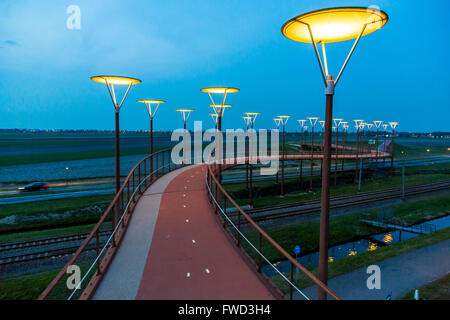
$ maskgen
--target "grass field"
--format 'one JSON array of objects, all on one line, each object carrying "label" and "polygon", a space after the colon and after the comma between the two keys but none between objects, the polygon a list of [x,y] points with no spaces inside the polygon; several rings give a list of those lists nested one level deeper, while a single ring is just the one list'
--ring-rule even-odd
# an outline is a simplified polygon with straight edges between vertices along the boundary
[{"label": "grass field", "polygon": [[[419,291],[419,300],[450,300],[450,273],[449,273],[443,277],[432,282],[417,288]],[[415,289],[407,294],[401,299],[405,300],[414,300]]]},{"label": "grass field", "polygon": [[13,216],[16,222],[0,225],[0,233],[12,241],[17,238],[15,234],[30,231],[46,230],[54,228],[73,227],[80,225],[92,224],[98,221],[98,220],[112,200],[114,195],[102,195],[98,196],[84,197],[51,200],[0,206],[0,219],[3,218]]}]

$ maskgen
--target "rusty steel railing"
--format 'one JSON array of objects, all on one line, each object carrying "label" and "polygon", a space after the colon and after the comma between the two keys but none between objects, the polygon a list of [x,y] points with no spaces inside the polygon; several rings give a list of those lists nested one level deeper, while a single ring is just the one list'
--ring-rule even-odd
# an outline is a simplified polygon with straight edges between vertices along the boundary
[{"label": "rusty steel railing", "polygon": [[[314,275],[299,263],[289,254],[274,240],[248,215],[242,209],[225,190],[219,182],[217,178],[217,164],[207,164],[207,171],[206,186],[208,191],[208,195],[213,206],[215,214],[219,216],[222,215],[222,221],[224,229],[232,228],[230,233],[235,235],[236,245],[241,248],[242,239],[255,251],[258,257],[258,261],[256,265],[257,272],[262,273],[263,260],[277,272],[281,278],[285,280],[289,286],[289,298],[293,300],[293,290],[295,290],[306,299],[310,300],[294,283],[293,279],[295,268],[297,268],[318,286],[327,292],[326,293],[336,300],[341,300],[338,296]],[[282,272],[275,267],[264,255],[263,250],[263,238],[271,245],[284,257],[291,262],[291,269],[289,278]],[[258,244],[253,244],[243,233],[241,229],[241,219],[245,219],[247,223],[246,226],[250,225],[253,229],[257,231],[258,237]],[[231,219],[227,213],[227,206],[228,202],[237,212],[237,218]],[[224,171],[227,167],[231,167],[234,165],[229,165],[222,168]]]},{"label": "rusty steel railing", "polygon": [[[173,164],[170,158],[171,149],[165,149],[147,156],[134,166],[124,181],[119,191],[98,222],[78,249],[38,298],[39,300],[48,299],[88,299],[92,297],[102,278],[106,272],[123,238],[136,203],[148,187],[161,176],[182,166],[181,164]],[[72,266],[78,266],[82,272],[79,284],[73,289],[68,289],[67,282]],[[100,233],[105,230],[112,230],[111,234],[102,244]],[[95,256],[88,252],[93,243],[95,243]]]}]

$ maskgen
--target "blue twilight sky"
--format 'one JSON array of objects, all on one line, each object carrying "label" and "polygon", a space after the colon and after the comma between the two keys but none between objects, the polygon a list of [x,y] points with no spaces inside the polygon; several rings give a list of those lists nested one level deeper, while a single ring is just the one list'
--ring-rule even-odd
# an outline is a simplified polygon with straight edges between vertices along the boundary
[{"label": "blue twilight sky", "polygon": [[[326,7],[377,5],[389,14],[390,20],[383,29],[362,38],[336,90],[334,116],[350,119],[400,121],[399,131],[450,130],[450,92],[448,85],[449,58],[448,14],[450,6],[449,0],[373,0],[369,1],[307,0],[155,0],[151,1],[137,0],[1,0],[0,5],[0,128],[33,128],[114,129],[114,111],[105,86],[88,80],[90,76],[100,74],[128,75],[142,79],[143,83],[133,87],[121,111],[121,129],[148,129],[148,117],[144,106],[135,101],[142,98],[163,99],[169,101],[158,110],[155,129],[166,130],[182,126],[181,117],[173,109],[181,107],[195,108],[190,120],[204,120],[204,126],[211,127],[209,97],[198,89],[209,86],[232,86],[242,89],[226,100],[234,106],[225,114],[224,127],[243,127],[242,113],[248,111],[262,112],[255,127],[273,127],[273,116],[284,114],[300,119],[310,116],[324,117],[324,88],[312,46],[288,40],[279,32],[283,23],[298,14]],[[336,75],[353,42],[348,41],[327,46],[330,71]],[[78,5],[81,10],[81,30],[69,30],[66,26],[68,5]],[[288,124],[288,130],[296,130],[298,125],[291,120]]]}]

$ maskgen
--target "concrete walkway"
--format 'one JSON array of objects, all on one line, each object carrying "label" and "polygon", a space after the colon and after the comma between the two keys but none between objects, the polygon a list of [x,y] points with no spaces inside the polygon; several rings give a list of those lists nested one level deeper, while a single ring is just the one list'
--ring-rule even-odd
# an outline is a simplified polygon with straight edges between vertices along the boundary
[{"label": "concrete walkway", "polygon": [[190,166],[173,172],[161,178],[140,199],[133,215],[125,237],[109,269],[95,295],[94,299],[238,299],[242,300],[257,299],[274,299],[273,295],[256,274],[244,261],[229,240],[215,218],[208,201],[205,184],[206,174],[206,166]]},{"label": "concrete walkway", "polygon": [[[432,245],[382,261],[376,264],[381,268],[381,289],[368,290],[366,283],[370,274],[366,273],[367,267],[359,269],[350,273],[329,280],[328,284],[331,289],[344,300],[385,300],[388,294],[392,291],[392,299],[399,299],[412,290],[445,276],[450,270],[450,239],[436,244]],[[313,286],[302,290],[306,295],[312,299],[317,299],[317,287]],[[294,299],[303,299],[298,295],[294,295]]]}]

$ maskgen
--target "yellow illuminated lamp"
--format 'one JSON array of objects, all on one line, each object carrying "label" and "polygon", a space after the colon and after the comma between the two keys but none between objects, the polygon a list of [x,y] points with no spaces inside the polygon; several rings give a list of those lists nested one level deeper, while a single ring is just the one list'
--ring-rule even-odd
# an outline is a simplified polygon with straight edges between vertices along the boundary
[{"label": "yellow illuminated lamp", "polygon": [[179,112],[182,116],[184,123],[185,124],[188,119],[191,112],[195,110],[193,109],[174,109]]},{"label": "yellow illuminated lamp", "polygon": [[279,118],[282,125],[285,126],[287,122],[291,116],[283,115],[277,117]]},{"label": "yellow illuminated lamp", "polygon": [[359,36],[363,27],[362,36],[369,34],[383,27],[388,22],[388,16],[385,12],[376,9],[359,7],[343,7],[339,8],[332,8],[319,10],[300,15],[290,20],[283,25],[282,32],[286,37],[295,41],[309,43],[313,42],[311,38],[310,29],[313,33],[314,41],[319,42],[329,43],[354,39]]},{"label": "yellow illuminated lamp", "polygon": [[253,128],[253,125],[258,115],[260,115],[260,113],[256,112],[245,112],[244,114],[248,117],[250,118],[250,124]]},{"label": "yellow illuminated lamp", "polygon": [[221,105],[217,105],[211,104],[213,105],[208,105],[213,108],[215,113],[220,116],[223,117],[224,113],[226,108],[229,108],[233,106],[228,104]]},{"label": "yellow illuminated lamp", "polygon": [[[161,103],[165,103],[167,101],[161,100],[142,99],[141,100],[137,100],[137,102],[145,104],[151,120],[152,119],[153,119]],[[156,103],[156,107],[153,111],[152,109],[152,105],[155,105]]]},{"label": "yellow illuminated lamp", "polygon": [[334,120],[333,118],[333,121],[336,127],[339,127],[340,126],[343,119],[339,118],[335,118]]},{"label": "yellow illuminated lamp", "polygon": [[[334,87],[338,82],[347,63],[361,37],[374,32],[383,27],[388,22],[388,15],[384,12],[376,8],[352,7],[333,8],[323,9],[303,14],[295,17],[286,22],[282,27],[281,32],[287,38],[299,42],[308,43],[312,43],[318,60],[324,82],[326,87],[332,86],[332,91],[334,94]],[[356,39],[336,79],[329,77],[326,55],[325,44],[347,40]],[[318,42],[322,45],[323,57],[324,64],[322,64],[317,47]]]},{"label": "yellow illuminated lamp", "polygon": [[303,128],[305,124],[306,120],[297,120],[299,123],[301,128]]},{"label": "yellow illuminated lamp", "polygon": [[307,117],[308,121],[309,119],[312,126],[313,128],[317,122],[319,118],[317,117]]},{"label": "yellow illuminated lamp", "polygon": [[398,124],[398,122],[389,122],[389,124],[394,131],[395,129]]},{"label": "yellow illuminated lamp", "polygon": [[324,129],[324,127],[325,121],[319,121],[319,123],[322,129]]},{"label": "yellow illuminated lamp", "polygon": [[276,125],[276,126],[278,130],[281,122],[281,119],[279,118],[275,118],[273,119]]},{"label": "yellow illuminated lamp", "polygon": [[[209,88],[205,88],[199,89],[203,92],[207,92],[209,96],[213,106],[215,113],[216,113],[221,117],[222,117],[224,109],[222,108],[218,111],[218,107],[222,106],[223,108],[225,105],[225,101],[228,93],[234,93],[240,91],[239,89],[230,87],[207,87]],[[211,95],[212,94],[222,94],[223,96],[222,103],[220,104],[215,103]],[[221,129],[220,127],[219,130]]]},{"label": "yellow illuminated lamp", "polygon": [[[135,78],[118,76],[103,75],[99,76],[93,76],[89,79],[96,82],[106,84],[115,108],[117,112],[118,112],[124,101],[132,85],[141,83],[141,80]],[[120,103],[121,104],[117,103],[114,87],[114,85],[127,85],[128,87]]]},{"label": "yellow illuminated lamp", "polygon": [[376,128],[379,129],[381,124],[384,122],[382,121],[373,121]]}]

